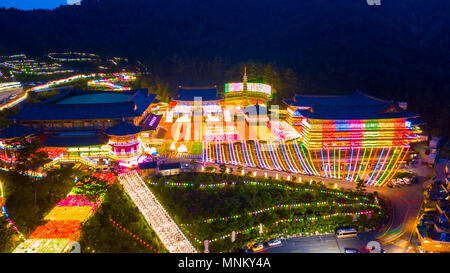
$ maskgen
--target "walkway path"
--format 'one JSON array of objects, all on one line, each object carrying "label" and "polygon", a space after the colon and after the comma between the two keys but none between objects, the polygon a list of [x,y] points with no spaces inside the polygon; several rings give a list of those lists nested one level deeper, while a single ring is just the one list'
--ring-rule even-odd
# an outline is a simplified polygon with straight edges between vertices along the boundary
[{"label": "walkway path", "polygon": [[127,193],[138,208],[146,220],[155,232],[163,244],[170,253],[195,253],[197,252],[159,202],[137,173],[136,171],[130,171],[130,172],[119,175],[119,180]]}]

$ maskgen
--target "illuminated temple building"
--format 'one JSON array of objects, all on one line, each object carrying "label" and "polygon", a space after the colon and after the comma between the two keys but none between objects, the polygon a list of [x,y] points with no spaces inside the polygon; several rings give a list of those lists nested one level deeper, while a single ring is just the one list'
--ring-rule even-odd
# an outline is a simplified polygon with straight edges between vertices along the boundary
[{"label": "illuminated temple building", "polygon": [[[151,135],[151,131],[155,130],[161,118],[151,112],[152,107],[159,101],[155,99],[156,95],[149,93],[148,88],[121,92],[101,91],[73,90],[62,91],[59,95],[39,103],[26,103],[21,105],[20,112],[7,118],[14,120],[14,124],[4,130],[0,136],[2,143],[7,143],[9,139],[26,136],[38,138],[45,147],[41,149],[46,151],[53,160],[51,164],[80,162],[90,166],[108,165],[111,159],[128,165],[137,163],[139,157],[142,153],[141,140]],[[9,151],[10,147],[2,144],[2,158],[4,162],[14,159]]]},{"label": "illuminated temple building", "polygon": [[[270,85],[255,83],[248,83],[244,74],[244,83],[227,83],[225,86],[225,97],[219,95],[216,87],[191,87],[179,86],[178,95],[171,101],[164,115],[165,117],[161,125],[167,129],[166,138],[176,142],[203,141],[234,141],[252,138],[256,138],[264,140],[273,138],[268,129],[267,123],[269,122],[267,103],[270,99],[271,93],[271,89]],[[258,115],[262,111],[262,115]]]},{"label": "illuminated temple building", "polygon": [[216,122],[222,121],[223,112],[220,103],[223,99],[218,94],[216,87],[180,87],[177,96],[170,102],[165,115],[165,119],[163,123],[167,130],[166,138],[175,142],[196,141],[200,141],[213,135],[225,135],[222,126],[217,126]]},{"label": "illuminated temple building", "polygon": [[278,138],[274,140],[248,139],[244,141],[232,141],[204,143],[203,161],[213,163],[224,163],[326,177],[348,180],[354,182],[361,180],[370,185],[381,186],[386,184],[394,175],[404,161],[412,142],[419,141],[418,115],[407,111],[405,104],[376,98],[360,92],[356,92],[350,95],[336,96],[295,96],[293,100],[285,100],[287,107],[286,121],[282,121],[275,124],[273,120],[268,123],[271,131]]},{"label": "illuminated temple building", "polygon": [[382,186],[392,179],[407,157],[411,143],[419,141],[420,128],[417,114],[406,111],[407,104],[376,98],[361,92],[338,96],[315,96],[297,95],[291,100],[285,100],[286,119],[278,120],[279,109],[268,107],[272,91],[269,85],[258,83],[248,83],[244,74],[243,83],[226,83],[223,97],[215,86],[201,87],[180,86],[177,94],[167,105],[163,104],[145,89],[118,92],[108,91],[87,91],[69,90],[40,103],[23,103],[19,113],[9,117],[15,123],[0,132],[0,159],[6,163],[15,161],[15,147],[14,142],[18,137],[39,138],[45,150],[53,160],[47,167],[60,163],[82,163],[92,167],[107,166],[112,160],[123,166],[133,167],[158,154],[157,149],[162,150],[169,155],[175,153],[195,156],[205,163],[228,164],[345,180],[353,182],[364,181],[367,185]]}]

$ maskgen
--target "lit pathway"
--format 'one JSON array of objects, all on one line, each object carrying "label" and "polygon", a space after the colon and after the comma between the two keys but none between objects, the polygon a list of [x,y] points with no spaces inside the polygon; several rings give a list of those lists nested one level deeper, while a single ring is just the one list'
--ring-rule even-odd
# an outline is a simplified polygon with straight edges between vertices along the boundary
[{"label": "lit pathway", "polygon": [[170,253],[195,253],[197,252],[165,210],[139,176],[136,171],[133,171],[119,175],[119,182],[123,185],[125,190],[157,235],[163,244]]}]

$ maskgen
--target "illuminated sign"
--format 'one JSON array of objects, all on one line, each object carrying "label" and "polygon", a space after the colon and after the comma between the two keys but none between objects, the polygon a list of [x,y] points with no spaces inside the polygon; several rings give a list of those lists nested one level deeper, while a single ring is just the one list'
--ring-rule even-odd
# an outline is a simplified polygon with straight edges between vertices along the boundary
[{"label": "illuminated sign", "polygon": [[[247,83],[247,90],[250,92],[257,92],[266,94],[270,96],[271,94],[271,86],[266,84],[258,83]],[[244,89],[244,84],[242,83],[229,83],[225,84],[225,93],[234,92],[242,92]]]}]

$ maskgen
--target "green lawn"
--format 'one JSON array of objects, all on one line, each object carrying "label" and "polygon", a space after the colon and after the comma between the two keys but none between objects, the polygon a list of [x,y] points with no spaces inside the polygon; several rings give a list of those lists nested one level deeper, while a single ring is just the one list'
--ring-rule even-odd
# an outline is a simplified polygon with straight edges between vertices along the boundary
[{"label": "green lawn", "polygon": [[[202,173],[195,174],[183,174],[169,178],[165,177],[153,177],[146,180],[161,202],[198,250],[203,250],[203,240],[211,240],[210,251],[217,252],[235,250],[255,241],[263,241],[283,235],[320,233],[333,232],[337,226],[348,225],[355,225],[361,228],[373,226],[383,216],[382,209],[374,202],[374,196],[370,194],[366,198],[353,192],[328,189],[318,184],[302,184],[283,181],[263,180],[266,185],[245,183],[245,178],[240,176]],[[353,222],[353,216],[332,215],[336,213],[351,213],[370,210],[375,212],[369,222],[366,215],[357,216],[358,222]],[[241,231],[236,237],[236,242],[232,244],[229,236],[233,231]],[[259,224],[263,224],[263,233],[259,235]],[[224,182],[227,184],[213,187],[210,184],[219,184]],[[176,185],[171,183],[186,183]]]},{"label": "green lawn", "polygon": [[108,191],[104,200],[93,217],[92,217],[82,226],[81,235],[79,241],[81,248],[81,252],[110,253],[147,253],[166,252],[164,247],[152,229],[148,225],[144,218],[127,195],[119,184],[115,182]]}]

